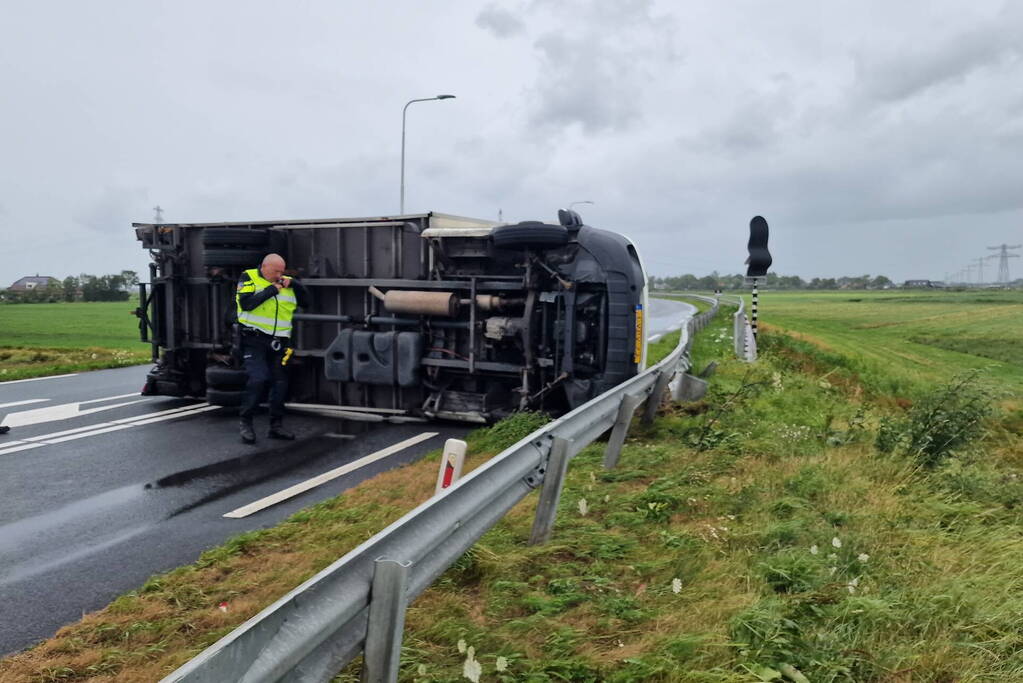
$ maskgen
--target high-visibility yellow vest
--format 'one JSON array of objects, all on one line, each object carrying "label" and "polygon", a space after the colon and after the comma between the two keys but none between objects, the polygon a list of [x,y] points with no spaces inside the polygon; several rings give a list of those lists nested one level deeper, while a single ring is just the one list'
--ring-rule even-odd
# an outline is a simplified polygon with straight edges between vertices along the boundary
[{"label": "high-visibility yellow vest", "polygon": [[258,269],[251,269],[244,272],[251,280],[239,284],[236,295],[237,316],[238,322],[267,334],[279,337],[290,337],[292,326],[292,317],[297,306],[297,302],[294,289],[290,287],[281,289],[275,296],[265,301],[252,310],[248,311],[243,310],[240,303],[240,295],[260,291],[273,284],[262,277]]}]

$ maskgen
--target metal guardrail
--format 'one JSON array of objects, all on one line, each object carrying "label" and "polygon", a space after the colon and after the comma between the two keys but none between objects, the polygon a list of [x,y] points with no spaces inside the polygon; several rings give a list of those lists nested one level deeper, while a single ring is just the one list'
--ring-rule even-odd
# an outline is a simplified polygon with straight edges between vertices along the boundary
[{"label": "metal guardrail", "polygon": [[719,310],[716,298],[687,295],[713,304],[710,309],[688,320],[675,349],[659,363],[529,435],[472,472],[442,495],[431,498],[257,614],[162,680],[165,682],[203,683],[294,681],[328,681],[364,649],[363,681],[395,681],[397,677],[405,608],[526,495],[542,485],[530,543],[542,543],[550,537],[568,461],[610,428],[604,460],[605,467],[615,467],[635,411],[644,403],[643,421],[651,421],[672,378],[679,375],[672,394],[684,393],[686,376],[693,333],[704,328]]},{"label": "metal guardrail", "polygon": [[718,298],[728,304],[737,305],[737,310],[733,315],[733,334],[734,350],[736,357],[751,362],[756,361],[757,355],[756,338],[752,332],[750,321],[746,313],[744,300],[742,296],[732,295],[722,295]]}]

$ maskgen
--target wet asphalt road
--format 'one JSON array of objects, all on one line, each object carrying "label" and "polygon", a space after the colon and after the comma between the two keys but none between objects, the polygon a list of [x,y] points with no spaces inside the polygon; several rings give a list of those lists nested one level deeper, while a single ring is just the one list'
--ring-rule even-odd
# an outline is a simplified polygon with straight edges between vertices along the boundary
[{"label": "wet asphalt road", "polygon": [[[328,435],[339,425],[323,417],[289,416],[288,425],[299,438],[288,444],[261,439],[255,448],[238,442],[235,413],[193,400],[138,396],[148,365],[30,381],[0,383],[0,416],[12,429],[0,442],[0,655],[16,651],[49,636],[61,626],[103,606],[120,593],[137,587],[153,574],[194,561],[202,551],[244,531],[272,526],[303,507],[333,496],[378,473],[414,460],[443,444],[444,439],[463,435],[469,427],[449,424],[384,425],[349,441]],[[439,432],[436,436],[291,499],[241,519],[223,518],[225,513],[423,432]],[[681,302],[652,300],[647,315],[647,336],[650,340],[678,327],[695,309]],[[265,417],[257,420],[257,431],[265,431]]]}]

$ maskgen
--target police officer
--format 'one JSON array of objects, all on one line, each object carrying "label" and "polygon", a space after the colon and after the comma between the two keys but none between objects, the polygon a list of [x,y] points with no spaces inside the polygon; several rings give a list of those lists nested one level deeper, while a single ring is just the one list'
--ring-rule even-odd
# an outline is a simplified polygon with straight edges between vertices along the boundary
[{"label": "police officer", "polygon": [[241,345],[244,367],[248,375],[240,415],[240,435],[243,443],[254,444],[256,439],[253,427],[253,415],[268,384],[270,388],[269,399],[270,426],[268,436],[273,439],[294,440],[294,435],[283,428],[283,407],[287,386],[286,364],[292,352],[289,344],[292,326],[292,316],[297,306],[307,306],[308,293],[298,280],[284,275],[285,261],[279,254],[268,254],[258,269],[253,268],[244,272],[237,286],[237,317],[241,330]]}]

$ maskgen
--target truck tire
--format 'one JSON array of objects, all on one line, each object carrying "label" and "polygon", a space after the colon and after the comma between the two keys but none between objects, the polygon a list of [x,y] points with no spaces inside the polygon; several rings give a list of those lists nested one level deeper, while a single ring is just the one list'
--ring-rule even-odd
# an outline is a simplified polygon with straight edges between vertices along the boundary
[{"label": "truck tire", "polygon": [[257,268],[266,254],[266,249],[238,249],[217,248],[213,249],[205,249],[203,253],[203,265],[208,267],[219,266],[244,266],[250,268]]},{"label": "truck tire", "polygon": [[218,365],[211,365],[206,368],[206,382],[208,387],[224,390],[236,390],[244,387],[248,379],[247,373],[243,370],[238,370]]},{"label": "truck tire", "polygon": [[243,400],[244,392],[240,390],[227,390],[207,388],[206,395],[207,402],[211,405],[230,407],[237,407],[241,405]]},{"label": "truck tire", "polygon": [[262,247],[268,243],[268,233],[264,230],[257,230],[242,228],[205,228],[201,239],[204,246],[240,247],[255,246]]},{"label": "truck tire", "polygon": [[495,247],[507,249],[518,248],[554,248],[562,246],[568,242],[569,237],[567,229],[561,225],[546,224],[539,222],[522,222],[517,224],[497,226],[491,233],[491,238]]}]

